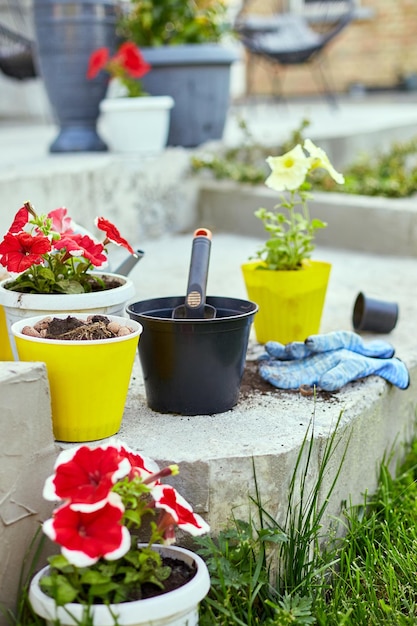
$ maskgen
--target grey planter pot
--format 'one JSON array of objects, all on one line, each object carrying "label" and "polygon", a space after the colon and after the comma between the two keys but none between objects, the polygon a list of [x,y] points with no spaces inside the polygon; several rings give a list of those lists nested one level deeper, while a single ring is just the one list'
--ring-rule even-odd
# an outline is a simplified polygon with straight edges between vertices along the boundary
[{"label": "grey planter pot", "polygon": [[105,96],[109,78],[102,72],[93,81],[86,78],[89,57],[92,51],[99,47],[106,46],[113,51],[116,47],[116,34],[117,8],[114,0],[33,0],[33,12],[36,40],[36,60],[57,122],[60,128],[59,134],[50,147],[50,152],[104,151],[108,148],[97,133],[96,126],[99,113],[99,103]]},{"label": "grey planter pot", "polygon": [[153,68],[141,81],[145,90],[152,95],[168,95],[174,98],[175,103],[171,113],[171,120],[168,145],[174,146],[195,147],[207,141],[222,138],[230,99],[230,65],[239,58],[234,50],[217,44],[187,44],[175,46],[164,46],[152,48],[141,48],[144,57]]}]

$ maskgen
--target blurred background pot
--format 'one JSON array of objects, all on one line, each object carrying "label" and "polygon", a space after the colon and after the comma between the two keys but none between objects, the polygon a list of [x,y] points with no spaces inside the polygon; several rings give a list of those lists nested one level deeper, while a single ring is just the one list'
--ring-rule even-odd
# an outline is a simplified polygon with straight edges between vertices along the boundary
[{"label": "blurred background pot", "polygon": [[215,43],[209,44],[189,44],[154,47],[142,47],[141,51],[146,61],[151,64],[153,70],[141,79],[144,90],[153,96],[170,95],[176,102],[171,114],[171,122],[167,145],[174,146],[194,147],[208,141],[222,138],[230,100],[230,71],[232,63],[238,58],[235,50]]},{"label": "blurred background pot", "polygon": [[92,51],[101,47],[108,47],[112,52],[116,47],[116,25],[118,17],[117,2],[112,0],[33,0],[33,11],[36,42],[36,61],[43,79],[49,100],[60,129],[58,135],[49,148],[51,152],[105,151],[107,146],[97,133],[96,125],[99,112],[99,103],[105,96],[109,78],[103,74],[94,81],[89,81],[86,76],[89,58]]},{"label": "blurred background pot", "polygon": [[169,96],[162,96],[148,97],[133,97],[105,98],[100,104],[100,110],[99,129],[110,150],[116,152],[131,152],[152,155],[158,154],[166,147],[169,131],[171,110],[174,105],[174,100]]}]

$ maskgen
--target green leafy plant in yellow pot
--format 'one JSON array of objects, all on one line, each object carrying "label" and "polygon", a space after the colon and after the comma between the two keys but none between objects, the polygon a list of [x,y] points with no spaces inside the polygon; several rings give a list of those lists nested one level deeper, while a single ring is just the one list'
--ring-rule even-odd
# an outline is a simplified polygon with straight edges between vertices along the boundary
[{"label": "green leafy plant in yellow pot", "polygon": [[344,178],[332,165],[325,152],[307,138],[303,145],[299,144],[281,156],[269,156],[266,160],[272,171],[265,182],[268,187],[281,193],[280,201],[271,211],[260,207],[254,214],[261,221],[269,237],[256,254],[256,259],[242,265],[242,270],[249,298],[259,304],[259,312],[254,322],[257,341],[261,344],[271,340],[287,343],[291,341],[303,341],[308,335],[317,333],[319,329],[331,267],[329,263],[310,259],[315,246],[316,231],[328,225],[321,220],[310,216],[308,201],[312,198],[311,189],[315,170],[324,169],[338,184],[343,184]]}]

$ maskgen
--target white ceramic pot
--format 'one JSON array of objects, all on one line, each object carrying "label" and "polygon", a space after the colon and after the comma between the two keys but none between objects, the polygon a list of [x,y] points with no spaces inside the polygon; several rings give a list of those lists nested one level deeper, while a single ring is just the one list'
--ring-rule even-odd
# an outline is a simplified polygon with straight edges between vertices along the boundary
[{"label": "white ceramic pot", "polygon": [[127,97],[111,98],[106,98],[100,102],[100,114],[99,123],[100,133],[106,141],[111,151],[123,153],[137,153],[145,155],[154,155],[159,153],[166,147],[169,129],[171,109],[174,105],[174,100],[169,96],[156,96],[154,97],[141,97],[131,98]]},{"label": "white ceramic pot", "polygon": [[[121,626],[197,626],[199,621],[198,614],[198,605],[208,592],[210,587],[210,579],[206,564],[199,556],[188,550],[175,546],[167,546],[155,545],[154,549],[159,551],[164,556],[184,561],[190,565],[195,564],[197,569],[195,576],[188,583],[177,589],[152,598],[107,606],[103,605],[92,605],[93,620],[88,623],[97,626],[115,626],[115,620],[111,613],[117,617],[117,623]],[[47,571],[47,567],[39,572],[33,579],[30,586],[29,598],[35,613],[47,620],[48,626],[55,626],[57,619],[60,626],[69,626],[82,625],[83,608],[80,604],[71,603],[61,607],[56,607],[53,600],[42,592],[39,586],[39,580]],[[73,615],[75,619],[71,618],[69,614]]]},{"label": "white ceramic pot", "polygon": [[[10,279],[0,282],[0,304],[4,309],[9,340],[13,354],[17,360],[15,344],[11,329],[12,324],[25,318],[42,315],[65,312],[72,314],[76,313],[103,314],[125,316],[125,307],[127,302],[132,299],[135,293],[134,283],[130,278],[117,274],[107,273],[105,274],[120,281],[120,287],[101,291],[77,294],[29,294],[9,290],[4,287]],[[1,337],[1,341],[6,341],[5,337]]]}]

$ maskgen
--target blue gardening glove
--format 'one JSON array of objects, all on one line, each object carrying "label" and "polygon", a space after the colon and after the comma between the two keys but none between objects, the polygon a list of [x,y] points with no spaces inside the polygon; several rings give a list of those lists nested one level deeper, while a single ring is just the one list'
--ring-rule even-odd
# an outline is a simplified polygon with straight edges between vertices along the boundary
[{"label": "blue gardening glove", "polygon": [[389,358],[393,356],[395,351],[392,345],[385,341],[381,340],[373,340],[365,343],[361,336],[351,331],[335,331],[325,334],[310,335],[304,342],[294,342],[284,345],[280,343],[272,341],[265,343],[266,353],[259,358],[268,358],[272,357],[281,360],[289,360],[300,359],[318,353],[326,352],[343,348],[365,356],[384,358]]},{"label": "blue gardening glove", "polygon": [[297,389],[303,385],[311,386],[315,385],[320,388],[327,391],[336,391],[349,382],[371,375],[379,375],[391,383],[402,389],[406,389],[409,384],[409,373],[403,362],[396,358],[374,358],[362,355],[344,348],[311,355],[307,357],[290,361],[282,361],[274,359],[260,361],[259,372],[262,378],[276,387],[283,389]]}]

